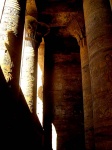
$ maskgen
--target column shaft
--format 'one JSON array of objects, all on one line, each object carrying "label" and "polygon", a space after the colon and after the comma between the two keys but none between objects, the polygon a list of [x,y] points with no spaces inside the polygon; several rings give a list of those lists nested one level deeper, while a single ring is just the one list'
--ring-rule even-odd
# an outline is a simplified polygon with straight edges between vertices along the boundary
[{"label": "column shaft", "polygon": [[96,1],[90,0],[83,0],[83,4],[85,21],[86,33],[88,50],[89,58],[90,71],[91,81],[92,96],[93,102],[93,118],[94,124],[95,144],[96,150],[111,150],[112,148],[112,96],[112,16],[109,1],[105,0],[94,0]]},{"label": "column shaft", "polygon": [[86,42],[86,38],[84,38],[79,42],[80,48],[81,63],[82,79],[82,84],[83,96],[83,100],[84,116],[84,121],[85,137],[85,144],[86,150],[94,150],[95,143],[94,142],[94,135],[93,118],[93,103],[91,93],[91,84],[90,73],[89,66],[88,51]]},{"label": "column shaft", "polygon": [[39,47],[38,50],[38,65],[37,78],[37,82],[38,80],[37,85],[37,99],[36,108],[36,112],[40,121],[40,122],[43,127],[43,91],[44,77],[44,55],[45,45],[44,38],[42,38],[42,42],[41,42]]},{"label": "column shaft", "polygon": [[112,9],[112,0],[110,0],[110,1],[111,11]]},{"label": "column shaft", "polygon": [[22,90],[23,93],[29,108],[31,112],[36,113],[36,104],[37,82],[37,60],[38,48],[41,41],[41,34],[39,33],[37,33],[37,24],[38,24],[37,20],[33,17],[29,15],[25,17],[25,28],[24,39],[23,50],[21,66],[21,72],[20,83]]},{"label": "column shaft", "polygon": [[34,100],[36,100],[36,94],[37,86],[36,88],[37,82],[37,43],[34,39],[30,38],[26,38],[25,40],[25,44],[23,50],[22,62],[21,69],[21,85],[22,91],[26,100],[27,103],[31,112],[33,112],[34,106],[34,102],[35,104]]},{"label": "column shaft", "polygon": [[[0,31],[0,63],[4,76],[6,80],[10,85],[11,88],[14,83],[14,91],[17,92],[19,88],[19,81],[20,63],[22,46],[23,28],[24,28],[25,12],[26,0],[6,0],[1,18]],[[9,82],[10,80],[11,84]]]}]

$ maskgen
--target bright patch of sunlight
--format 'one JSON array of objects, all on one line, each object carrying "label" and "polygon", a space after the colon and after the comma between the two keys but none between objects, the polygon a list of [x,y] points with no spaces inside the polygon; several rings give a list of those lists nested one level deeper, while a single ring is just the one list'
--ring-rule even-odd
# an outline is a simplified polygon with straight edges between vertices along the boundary
[{"label": "bright patch of sunlight", "polygon": [[34,95],[33,91],[34,93],[34,87],[33,89],[34,85],[34,62],[35,58],[34,55],[34,50],[33,46],[31,47],[27,45],[24,44],[26,44],[25,35],[25,31],[24,29],[23,42],[22,49],[21,62],[20,77],[20,86],[26,101],[31,112],[33,112],[33,104],[34,106],[33,99],[34,101],[33,97]]},{"label": "bright patch of sunlight", "polygon": [[57,149],[57,133],[54,125],[52,123],[52,149],[55,150]]},{"label": "bright patch of sunlight", "polygon": [[36,109],[36,113],[42,126],[43,126],[43,90],[44,76],[44,47],[45,45],[44,40],[42,37],[42,42],[41,42],[39,47],[38,50],[38,59],[37,63],[38,61],[37,66],[38,66],[37,69],[37,98]]},{"label": "bright patch of sunlight", "polygon": [[43,94],[42,96],[43,91],[42,90],[43,86],[42,81],[42,75],[43,75],[40,67],[38,63],[37,76],[37,104],[36,109],[37,107],[36,112],[40,121],[41,125],[43,124],[43,104],[42,99],[43,101]]},{"label": "bright patch of sunlight", "polygon": [[2,13],[5,0],[0,0],[0,21],[1,19]]},{"label": "bright patch of sunlight", "polygon": [[[0,43],[0,65],[3,72],[5,78],[8,83],[9,79],[10,81],[12,77],[11,75],[11,71],[12,72],[10,68],[12,67],[12,64],[10,55],[8,51],[7,50],[6,43],[8,45],[9,44],[8,37],[7,35],[3,36],[5,35],[1,36]],[[1,24],[2,15],[5,2],[5,0],[0,0],[0,22]],[[2,34],[2,29],[0,24],[0,31]]]},{"label": "bright patch of sunlight", "polygon": [[24,53],[25,41],[25,31],[24,29],[23,38],[22,49],[21,62],[20,76],[20,78],[19,83],[21,88],[23,93],[25,93],[23,91],[25,91],[27,83],[27,81],[22,78],[23,68],[23,62],[24,62],[26,65],[26,61],[25,63],[24,60],[25,61],[24,57]]},{"label": "bright patch of sunlight", "polygon": [[11,58],[9,52],[4,50],[5,49],[1,49],[4,47],[0,46],[1,50],[0,51],[0,65],[3,72],[4,78],[5,76],[6,82],[7,82],[12,79],[12,77],[11,72],[12,72],[11,68],[13,67],[13,63],[11,62]]}]

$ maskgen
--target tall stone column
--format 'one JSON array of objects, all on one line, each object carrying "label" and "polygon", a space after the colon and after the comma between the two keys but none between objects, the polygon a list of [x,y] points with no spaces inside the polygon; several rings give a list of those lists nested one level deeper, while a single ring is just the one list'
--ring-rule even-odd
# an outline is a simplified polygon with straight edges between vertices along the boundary
[{"label": "tall stone column", "polygon": [[26,16],[25,27],[24,39],[23,50],[22,59],[21,70],[21,74],[20,83],[22,90],[23,93],[29,108],[31,112],[34,112],[34,100],[36,101],[37,82],[37,60],[38,48],[41,41],[41,34],[37,33],[37,21],[34,17],[30,16]]},{"label": "tall stone column", "polygon": [[82,80],[82,84],[83,96],[83,100],[84,116],[84,122],[85,138],[85,144],[86,150],[95,150],[94,135],[93,118],[93,103],[91,93],[91,84],[90,73],[89,66],[88,51],[87,46],[86,39],[84,36],[79,42],[80,50],[81,64]]},{"label": "tall stone column", "polygon": [[94,0],[96,1],[90,0],[83,0],[83,5],[85,22],[86,32],[88,50],[89,58],[90,71],[91,81],[92,96],[93,102],[93,116],[94,126],[95,144],[96,150],[111,150],[112,148],[112,15],[110,7],[109,1],[105,0]]},{"label": "tall stone column", "polygon": [[39,47],[38,50],[38,65],[37,78],[37,82],[38,80],[37,85],[37,97],[36,108],[37,106],[36,112],[40,121],[40,122],[43,127],[43,92],[44,78],[44,57],[45,45],[44,38],[42,38],[42,42],[41,42]]},{"label": "tall stone column", "polygon": [[112,0],[110,0],[110,1],[111,11],[112,9]]},{"label": "tall stone column", "polygon": [[4,8],[2,13],[0,27],[0,65],[5,78],[8,83],[10,88],[13,88],[15,94],[17,94],[19,90],[19,80],[20,64],[21,54],[22,44],[23,30],[24,26],[25,14],[26,0],[6,0],[4,4]]},{"label": "tall stone column", "polygon": [[86,150],[94,150],[95,145],[94,140],[94,135],[93,118],[93,104],[91,92],[91,83],[90,74],[89,65],[88,50],[86,40],[85,32],[85,28],[84,17],[82,13],[80,13],[79,12],[78,17],[80,16],[80,20],[79,21],[76,17],[72,19],[71,23],[68,28],[69,31],[72,36],[77,39],[78,44],[80,48],[81,67],[82,79],[82,84],[83,102],[84,118],[84,122],[85,140],[85,146]]},{"label": "tall stone column", "polygon": [[5,0],[2,0],[0,6],[0,22],[1,24],[2,13],[4,8],[5,2]]}]

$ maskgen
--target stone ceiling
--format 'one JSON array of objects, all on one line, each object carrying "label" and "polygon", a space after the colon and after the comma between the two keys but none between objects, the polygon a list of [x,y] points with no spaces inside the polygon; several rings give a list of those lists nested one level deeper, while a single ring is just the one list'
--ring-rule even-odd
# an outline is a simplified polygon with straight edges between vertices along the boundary
[{"label": "stone ceiling", "polygon": [[[47,24],[50,28],[50,32],[48,36],[46,38],[48,43],[55,43],[52,45],[59,45],[63,46],[61,48],[62,50],[64,45],[65,46],[72,49],[75,45],[77,43],[76,40],[76,38],[78,42],[84,35],[84,24],[83,13],[82,4],[82,0],[34,0],[27,0],[27,14],[29,14],[35,17],[39,22],[43,22]],[[62,44],[61,42],[62,40]]]}]

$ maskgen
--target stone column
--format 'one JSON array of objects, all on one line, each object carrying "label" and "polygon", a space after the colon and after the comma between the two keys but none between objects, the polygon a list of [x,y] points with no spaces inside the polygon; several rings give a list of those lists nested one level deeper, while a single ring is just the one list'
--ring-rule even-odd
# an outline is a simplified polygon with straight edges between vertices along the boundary
[{"label": "stone column", "polygon": [[0,22],[1,24],[2,13],[4,8],[5,2],[5,0],[2,0],[0,4]]},{"label": "stone column", "polygon": [[81,67],[82,79],[82,84],[83,102],[84,118],[84,122],[85,138],[85,146],[86,150],[94,150],[95,145],[94,140],[94,135],[93,118],[93,104],[91,92],[91,83],[90,74],[89,65],[88,50],[86,40],[85,32],[85,28],[84,17],[82,13],[79,13],[78,16],[80,16],[80,20],[79,21],[76,17],[72,19],[71,24],[70,23],[68,29],[70,33],[73,37],[77,39],[78,44],[80,48]]},{"label": "stone column", "polygon": [[91,93],[91,86],[90,73],[89,66],[88,51],[87,47],[86,38],[84,37],[77,43],[79,43],[80,49],[81,64],[82,80],[82,84],[83,96],[83,100],[84,116],[84,122],[85,138],[85,144],[86,150],[93,150],[95,149],[94,136],[93,119],[93,103]]},{"label": "stone column", "polygon": [[44,77],[44,57],[45,45],[44,38],[42,38],[42,42],[41,42],[39,47],[38,50],[38,65],[37,78],[37,82],[38,80],[37,85],[37,96],[36,109],[37,107],[36,112],[37,114],[41,124],[43,127],[43,91]]},{"label": "stone column", "polygon": [[6,0],[4,6],[4,7],[1,18],[0,29],[0,65],[5,78],[8,83],[10,88],[13,88],[15,94],[17,94],[19,90],[19,81],[20,65],[21,53],[22,45],[22,41],[24,24],[25,14],[26,0]]},{"label": "stone column", "polygon": [[110,0],[110,1],[111,11],[112,9],[112,0]]},{"label": "stone column", "polygon": [[25,97],[26,101],[31,112],[33,112],[35,111],[34,104],[36,100],[37,82],[37,54],[39,45],[41,41],[41,34],[37,33],[37,21],[34,17],[30,16],[26,16],[25,27],[25,35],[24,33],[25,38],[23,48],[22,60],[21,69],[21,76],[20,83],[24,97]]},{"label": "stone column", "polygon": [[83,5],[85,22],[86,32],[88,50],[90,71],[92,95],[93,103],[93,118],[94,124],[95,144],[96,150],[111,150],[112,148],[112,15],[110,7],[109,1],[105,0],[95,0],[97,1],[89,0],[83,0]]}]

